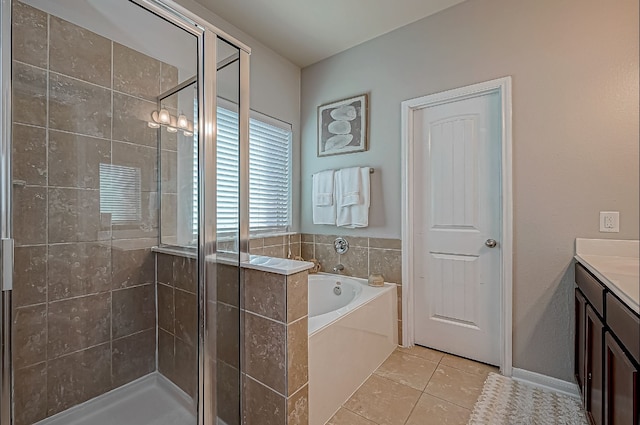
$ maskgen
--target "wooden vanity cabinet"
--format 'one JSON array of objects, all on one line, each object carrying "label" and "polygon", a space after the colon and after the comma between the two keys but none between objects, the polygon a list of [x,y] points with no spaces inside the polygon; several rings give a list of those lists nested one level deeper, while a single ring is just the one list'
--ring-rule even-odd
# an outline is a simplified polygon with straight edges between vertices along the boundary
[{"label": "wooden vanity cabinet", "polygon": [[580,389],[583,390],[585,367],[585,330],[586,300],[578,288],[575,288],[575,327],[574,372],[575,378]]},{"label": "wooden vanity cabinet", "polygon": [[591,423],[595,425],[603,425],[603,393],[604,389],[603,382],[603,371],[602,367],[603,355],[603,336],[604,326],[602,321],[591,306],[587,304],[585,315],[585,368],[584,377],[585,375],[583,390],[584,406]]},{"label": "wooden vanity cabinet", "polygon": [[630,309],[596,278],[580,264],[576,263],[575,315],[575,373],[589,421],[592,425],[640,425],[640,316]]},{"label": "wooden vanity cabinet", "polygon": [[638,370],[624,350],[614,338],[610,332],[606,332],[605,339],[605,424],[610,425],[640,425],[640,419],[639,406],[640,402],[640,394],[638,386]]}]

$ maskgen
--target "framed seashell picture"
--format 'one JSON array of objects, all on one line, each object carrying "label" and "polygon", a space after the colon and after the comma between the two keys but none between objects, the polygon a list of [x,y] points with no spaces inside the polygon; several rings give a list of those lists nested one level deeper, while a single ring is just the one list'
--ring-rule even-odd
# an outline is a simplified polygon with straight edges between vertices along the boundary
[{"label": "framed seashell picture", "polygon": [[318,148],[318,157],[366,151],[368,146],[368,94],[357,96],[318,106]]}]

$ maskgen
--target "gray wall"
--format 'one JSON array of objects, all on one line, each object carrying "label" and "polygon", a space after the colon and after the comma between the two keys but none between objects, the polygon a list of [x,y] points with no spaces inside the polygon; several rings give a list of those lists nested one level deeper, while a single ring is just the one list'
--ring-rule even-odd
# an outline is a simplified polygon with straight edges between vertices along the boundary
[{"label": "gray wall", "polygon": [[292,202],[293,230],[299,230],[300,226],[300,84],[300,68],[261,43],[219,17],[210,10],[193,0],[177,0],[176,2],[192,11],[235,38],[251,47],[250,94],[251,109],[292,124],[293,134],[293,148],[292,152],[293,160],[293,197]]},{"label": "gray wall", "polygon": [[[542,1],[470,0],[303,69],[302,74],[302,183],[301,212],[303,233],[340,233],[361,236],[399,238],[401,230],[400,102],[407,99],[509,75],[513,76],[514,212],[515,225],[514,292],[514,366],[566,380],[572,380],[572,259],[575,237],[638,238],[639,175],[638,46],[638,2],[634,0],[599,1],[595,0]],[[370,228],[345,231],[311,224],[311,174],[319,170],[364,164],[374,167]],[[317,105],[364,92],[370,92],[371,144],[369,152],[324,158],[316,158],[316,113]],[[621,232],[617,234],[598,233],[598,215],[601,210],[620,210]]]}]

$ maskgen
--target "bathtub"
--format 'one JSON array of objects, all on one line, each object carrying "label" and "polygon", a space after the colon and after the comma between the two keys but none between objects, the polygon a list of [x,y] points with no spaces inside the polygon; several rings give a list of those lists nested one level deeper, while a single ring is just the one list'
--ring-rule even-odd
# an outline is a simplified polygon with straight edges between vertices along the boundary
[{"label": "bathtub", "polygon": [[397,292],[395,284],[387,284],[379,288],[370,287],[366,280],[322,273],[309,275],[309,425],[324,425],[341,406],[394,350],[397,345]]}]

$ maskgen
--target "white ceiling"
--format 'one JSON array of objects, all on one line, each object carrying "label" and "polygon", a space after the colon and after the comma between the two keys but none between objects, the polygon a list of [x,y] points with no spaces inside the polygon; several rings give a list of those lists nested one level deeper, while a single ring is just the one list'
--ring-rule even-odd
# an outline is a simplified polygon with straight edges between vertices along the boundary
[{"label": "white ceiling", "polygon": [[463,0],[276,0],[195,0],[224,19],[298,65],[304,67],[383,34],[462,2]]}]

